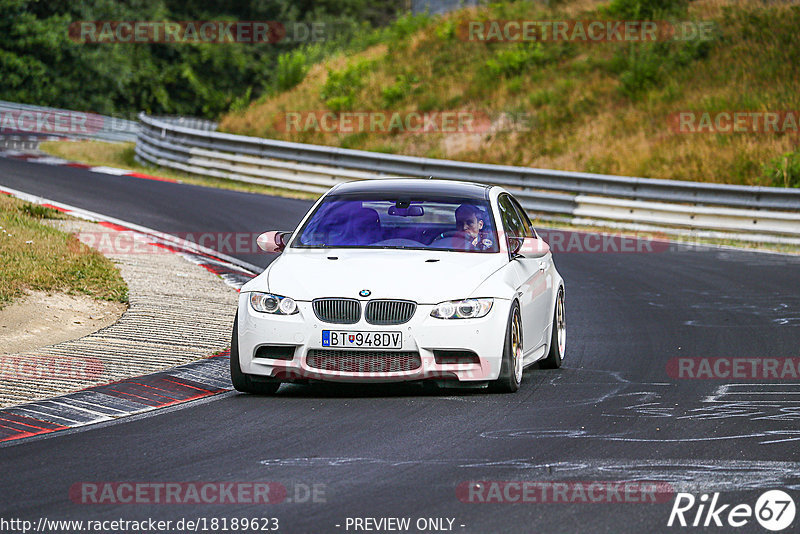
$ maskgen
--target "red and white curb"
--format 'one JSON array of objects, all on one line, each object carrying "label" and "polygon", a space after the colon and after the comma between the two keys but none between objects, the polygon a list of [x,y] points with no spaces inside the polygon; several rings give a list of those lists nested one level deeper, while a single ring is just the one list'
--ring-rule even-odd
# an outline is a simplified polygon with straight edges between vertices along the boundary
[{"label": "red and white curb", "polygon": [[229,351],[165,371],[96,386],[61,396],[0,410],[0,445],[22,439],[113,420],[212,396],[231,390],[229,374]]},{"label": "red and white curb", "polygon": [[[0,444],[107,421],[130,415],[138,414],[207,397],[231,390],[229,374],[229,353],[226,351],[170,370],[96,386],[61,396],[0,410]],[[121,220],[5,187],[0,187],[0,193],[33,203],[52,208],[75,217],[98,223],[111,230],[131,232],[136,238],[178,254],[219,276],[229,285],[237,289],[261,271],[259,267],[174,236]]]},{"label": "red and white curb", "polygon": [[34,151],[7,149],[5,150],[0,150],[0,157],[4,157],[21,160],[28,162],[56,166],[63,166],[83,169],[93,172],[104,174],[175,183],[181,183],[177,180],[151,175],[143,173],[133,172],[127,169],[116,168],[107,166],[93,166],[86,164],[71,161],[61,158],[44,154],[38,151]]}]

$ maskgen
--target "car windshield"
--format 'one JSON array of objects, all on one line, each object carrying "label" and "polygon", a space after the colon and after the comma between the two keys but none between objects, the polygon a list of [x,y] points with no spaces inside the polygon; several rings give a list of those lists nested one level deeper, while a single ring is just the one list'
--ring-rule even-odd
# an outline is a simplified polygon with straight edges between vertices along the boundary
[{"label": "car windshield", "polygon": [[300,231],[299,236],[292,244],[292,248],[357,248],[416,249],[473,252],[498,252],[497,236],[488,202],[484,200],[444,198],[419,199],[397,198],[355,198],[351,196],[331,196],[322,202]]}]

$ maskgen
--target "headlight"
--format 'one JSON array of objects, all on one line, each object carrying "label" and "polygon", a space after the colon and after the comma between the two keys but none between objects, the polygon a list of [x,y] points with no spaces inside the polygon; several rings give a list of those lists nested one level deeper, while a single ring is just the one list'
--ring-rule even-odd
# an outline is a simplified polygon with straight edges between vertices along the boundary
[{"label": "headlight", "polygon": [[291,298],[265,293],[253,292],[250,296],[250,302],[251,306],[256,312],[267,313],[282,315],[289,315],[297,313],[298,309],[295,301]]},{"label": "headlight", "polygon": [[448,301],[437,304],[432,311],[430,315],[433,317],[443,319],[465,319],[482,317],[488,314],[492,307],[493,299],[489,298],[482,298],[478,299],[471,299]]}]

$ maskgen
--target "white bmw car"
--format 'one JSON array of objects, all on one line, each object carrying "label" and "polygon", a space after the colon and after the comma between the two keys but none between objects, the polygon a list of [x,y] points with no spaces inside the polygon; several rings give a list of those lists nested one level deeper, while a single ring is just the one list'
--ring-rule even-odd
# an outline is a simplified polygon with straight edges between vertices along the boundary
[{"label": "white bmw car", "polygon": [[449,387],[487,387],[500,392],[518,391],[524,367],[540,360],[540,367],[559,368],[565,351],[564,282],[555,267],[549,246],[540,239],[517,200],[501,187],[440,180],[408,179],[382,179],[337,185],[315,203],[294,232],[268,232],[259,236],[259,244],[265,251],[282,253],[264,272],[242,287],[231,339],[231,379],[238,391],[267,394],[275,393],[282,382],[332,381],[337,382],[379,382],[428,381]]}]

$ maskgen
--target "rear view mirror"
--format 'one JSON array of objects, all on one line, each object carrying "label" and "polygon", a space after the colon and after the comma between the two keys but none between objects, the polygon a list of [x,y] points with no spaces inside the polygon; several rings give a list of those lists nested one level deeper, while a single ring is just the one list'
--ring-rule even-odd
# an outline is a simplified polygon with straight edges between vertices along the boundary
[{"label": "rear view mirror", "polygon": [[411,217],[409,216],[418,217],[424,215],[424,207],[417,205],[410,205],[412,206],[405,207],[391,206],[388,211],[388,215],[392,216],[396,216]]},{"label": "rear view mirror", "polygon": [[257,241],[258,247],[269,253],[280,253],[285,247],[292,232],[278,231],[268,231],[258,236]]}]

